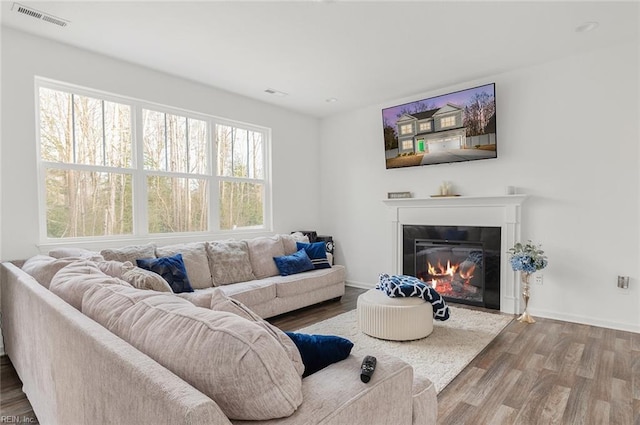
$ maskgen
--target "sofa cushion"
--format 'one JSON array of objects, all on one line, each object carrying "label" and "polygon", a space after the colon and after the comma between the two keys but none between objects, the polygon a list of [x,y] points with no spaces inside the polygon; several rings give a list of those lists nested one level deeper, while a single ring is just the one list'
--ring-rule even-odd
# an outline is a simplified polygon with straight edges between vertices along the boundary
[{"label": "sofa cushion", "polygon": [[61,248],[57,248],[49,251],[48,255],[57,259],[64,258],[79,258],[92,261],[104,261],[103,256],[98,252],[87,250],[82,248],[72,247],[65,247]]},{"label": "sofa cushion", "polygon": [[279,272],[273,258],[285,255],[282,241],[278,235],[273,237],[259,237],[247,240],[249,251],[249,256],[254,276],[258,279],[262,279],[266,277],[277,276]]},{"label": "sofa cushion", "polygon": [[302,274],[286,276],[271,277],[264,281],[275,284],[276,290],[276,296],[280,298],[284,298],[303,295],[318,289],[334,285],[344,281],[345,277],[344,266],[336,266],[326,269],[311,270]]},{"label": "sofa cushion", "polygon": [[334,335],[318,335],[289,332],[285,334],[292,340],[299,351],[305,367],[302,377],[304,378],[336,362],[343,360],[348,357],[354,345],[350,340]]},{"label": "sofa cushion", "polygon": [[181,254],[177,254],[171,257],[149,258],[136,259],[137,266],[156,273],[166,280],[174,293],[189,292],[193,292],[186,269]]},{"label": "sofa cushion", "polygon": [[178,244],[161,247],[157,247],[155,251],[157,257],[170,257],[181,253],[184,262],[191,286],[195,289],[203,289],[213,286],[212,279],[207,256],[206,245],[204,242],[198,242],[194,243]]},{"label": "sofa cushion", "polygon": [[131,265],[131,267],[125,269],[122,275],[122,279],[132,285],[134,288],[146,290],[151,290],[159,292],[173,292],[171,287],[167,281],[155,272]]},{"label": "sofa cushion", "polygon": [[101,271],[94,262],[83,260],[75,261],[58,271],[51,281],[50,287],[50,291],[57,295],[75,308],[81,311],[82,299],[85,292],[95,286],[100,285],[120,285],[132,288],[128,283],[120,279],[108,276]]},{"label": "sofa cushion", "polygon": [[309,243],[309,238],[305,235],[300,232],[295,232],[290,234],[284,234],[280,235],[283,245],[285,255],[289,255],[292,254],[298,250],[296,246],[296,242],[300,242]]},{"label": "sofa cushion", "polygon": [[227,296],[221,290],[217,289],[211,293],[210,306],[212,310],[232,313],[251,321],[262,327],[270,333],[279,341],[299,374],[302,375],[305,370],[305,365],[298,349],[291,339],[283,331],[266,321],[256,314],[250,309],[240,302]]},{"label": "sofa cushion", "polygon": [[272,302],[276,297],[276,287],[272,279],[277,279],[275,278],[270,278],[238,283],[231,285],[227,285],[218,287],[223,293],[239,301],[250,308],[255,305],[268,302]]},{"label": "sofa cushion", "polygon": [[22,266],[22,270],[29,274],[44,287],[49,288],[52,279],[59,270],[76,261],[81,261],[77,258],[65,258],[57,259],[50,256],[42,255],[37,255],[26,260]]},{"label": "sofa cushion", "polygon": [[296,245],[297,249],[304,249],[307,254],[311,260],[315,269],[330,268],[331,265],[327,257],[326,248],[326,243],[324,242],[305,243],[297,242]]},{"label": "sofa cushion", "polygon": [[246,241],[212,241],[207,244],[207,253],[214,286],[217,286],[248,281],[255,279],[252,268],[249,256],[249,249]]},{"label": "sofa cushion", "polygon": [[99,253],[108,261],[117,261],[124,262],[128,261],[135,265],[138,258],[152,258],[156,257],[155,252],[155,244],[148,244],[146,245],[134,245],[116,249],[104,249]]},{"label": "sofa cushion", "polygon": [[314,269],[314,265],[307,254],[304,249],[300,249],[300,250],[290,255],[279,256],[274,258],[276,265],[281,276],[286,276],[300,273]]},{"label": "sofa cushion", "polygon": [[130,307],[118,312],[118,317],[114,319],[114,301],[103,304],[101,299],[116,297],[131,298],[130,292],[106,287],[90,292],[84,300],[86,314],[177,375],[215,401],[228,418],[236,420],[265,420],[289,416],[302,404],[302,383],[299,375],[281,345],[267,330],[235,314],[199,308],[175,296],[160,294],[148,298],[128,301]]}]

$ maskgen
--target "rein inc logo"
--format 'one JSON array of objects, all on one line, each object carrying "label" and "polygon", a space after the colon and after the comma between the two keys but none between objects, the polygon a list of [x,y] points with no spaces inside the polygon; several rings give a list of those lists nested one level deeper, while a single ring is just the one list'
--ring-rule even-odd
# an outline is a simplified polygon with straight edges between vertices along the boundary
[{"label": "rein inc logo", "polygon": [[19,423],[31,423],[35,424],[39,422],[38,421],[35,417],[26,416],[8,415],[3,415],[1,416],[0,417],[0,423],[10,423],[14,424]]}]

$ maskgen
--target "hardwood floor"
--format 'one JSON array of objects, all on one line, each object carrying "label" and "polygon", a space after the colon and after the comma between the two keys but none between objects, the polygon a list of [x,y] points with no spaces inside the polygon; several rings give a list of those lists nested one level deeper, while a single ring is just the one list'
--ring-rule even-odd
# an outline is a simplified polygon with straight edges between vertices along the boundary
[{"label": "hardwood floor", "polygon": [[[536,324],[527,325],[512,321],[438,396],[438,425],[484,425],[517,424],[528,425],[549,424],[584,425],[640,425],[640,334],[538,318]],[[357,298],[364,290],[347,287],[345,296],[339,301],[332,301],[273,318],[268,321],[284,330],[292,331],[337,315],[355,308]],[[21,391],[21,384],[8,358],[4,355],[0,360],[0,422],[10,423],[18,421],[3,419],[16,416],[26,422],[35,423],[28,418],[35,418],[27,399]]]},{"label": "hardwood floor", "polygon": [[37,424],[39,423],[28,400],[22,391],[22,383],[19,378],[8,357],[6,355],[0,357],[0,423],[24,423]]}]

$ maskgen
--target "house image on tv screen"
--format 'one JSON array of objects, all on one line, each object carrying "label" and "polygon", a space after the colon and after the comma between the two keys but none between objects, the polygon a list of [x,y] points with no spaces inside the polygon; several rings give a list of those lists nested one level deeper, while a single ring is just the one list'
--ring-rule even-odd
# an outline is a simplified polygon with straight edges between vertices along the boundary
[{"label": "house image on tv screen", "polygon": [[[496,132],[495,99],[493,85],[489,85],[435,98],[395,107],[395,111],[382,111],[385,122],[385,144],[387,168],[393,168],[494,158],[497,154],[496,147]],[[391,120],[395,120],[395,125],[390,125]],[[446,101],[450,99],[458,102]]]}]

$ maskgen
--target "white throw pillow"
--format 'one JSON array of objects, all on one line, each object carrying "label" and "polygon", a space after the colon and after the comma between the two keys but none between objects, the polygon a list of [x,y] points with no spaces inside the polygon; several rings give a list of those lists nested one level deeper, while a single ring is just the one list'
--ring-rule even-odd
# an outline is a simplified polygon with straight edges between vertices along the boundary
[{"label": "white throw pillow", "polygon": [[37,255],[26,260],[21,269],[30,275],[43,286],[49,289],[51,281],[57,272],[68,265],[76,261],[81,261],[77,258],[66,258],[58,259],[44,255]]},{"label": "white throw pillow", "polygon": [[282,240],[278,235],[273,237],[259,237],[247,240],[249,255],[253,273],[257,279],[261,279],[274,276],[279,275],[279,271],[273,258],[285,255]]},{"label": "white throw pillow", "polygon": [[108,261],[115,261],[124,262],[128,261],[135,265],[137,259],[146,258],[155,258],[155,244],[148,244],[146,245],[134,245],[116,249],[104,249],[99,253]]},{"label": "white throw pillow", "polygon": [[213,285],[205,244],[204,242],[179,244],[161,247],[157,247],[155,251],[156,257],[170,257],[180,253],[183,259],[189,281],[193,289],[202,289],[212,287]]}]

